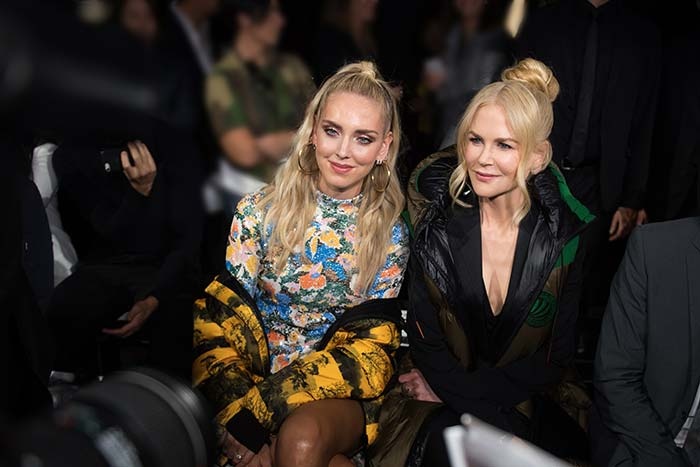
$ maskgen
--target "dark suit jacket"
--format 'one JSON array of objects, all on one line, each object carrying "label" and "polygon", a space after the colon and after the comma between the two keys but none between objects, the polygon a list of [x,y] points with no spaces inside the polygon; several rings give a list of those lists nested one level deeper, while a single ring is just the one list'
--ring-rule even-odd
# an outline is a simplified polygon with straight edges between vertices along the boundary
[{"label": "dark suit jacket", "polygon": [[53,284],[51,238],[41,200],[35,187],[15,162],[21,158],[18,148],[3,141],[5,135],[0,135],[0,151],[5,162],[4,170],[0,171],[0,216],[3,220],[3,227],[0,232],[0,333],[0,417],[13,421],[49,406],[50,397],[46,388],[50,372],[51,358],[45,319],[37,302],[37,298],[45,299]]},{"label": "dark suit jacket", "polygon": [[[595,408],[591,432],[595,465],[681,466],[689,464],[682,451],[677,449],[673,441],[686,419],[700,381],[700,216],[665,223],[651,224],[636,229],[630,238],[625,257],[614,280],[607,309],[604,316],[594,368]],[[602,421],[603,427],[594,422]]]},{"label": "dark suit jacket", "polygon": [[[614,37],[610,71],[607,81],[600,125],[601,131],[600,193],[603,210],[610,212],[621,206],[637,208],[643,207],[649,162],[656,98],[660,72],[660,41],[658,32],[652,24],[626,10],[623,3]],[[537,11],[527,20],[518,38],[517,52],[520,58],[532,57],[542,61],[552,69],[561,86],[560,94],[554,103],[554,126],[550,139],[553,146],[555,163],[566,157],[569,148],[571,131],[576,117],[577,99],[576,91],[580,80],[576,64],[584,58],[572,55],[577,33],[570,28],[572,15],[579,14],[573,3],[586,0],[562,0],[557,3]]]},{"label": "dark suit jacket", "polygon": [[650,215],[659,220],[668,220],[700,214],[700,131],[700,92],[697,87],[700,77],[700,57],[697,53],[700,48],[700,24],[693,29],[681,34],[670,41],[665,51],[664,77],[660,93],[658,119],[652,155],[651,176],[648,184],[650,197],[649,201]]},{"label": "dark suit jacket", "polygon": [[163,21],[162,32],[157,46],[159,102],[160,101],[160,115],[173,126],[190,132],[200,153],[202,170],[207,173],[214,169],[215,161],[219,151],[216,139],[210,127],[204,101],[204,81],[206,77],[185,32],[172,11],[168,11]]}]

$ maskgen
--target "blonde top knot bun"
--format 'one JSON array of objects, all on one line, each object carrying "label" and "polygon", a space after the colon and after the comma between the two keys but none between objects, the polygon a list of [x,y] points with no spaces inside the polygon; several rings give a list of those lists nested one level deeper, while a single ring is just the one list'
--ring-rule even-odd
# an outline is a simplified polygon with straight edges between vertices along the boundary
[{"label": "blonde top knot bun", "polygon": [[530,57],[520,61],[515,65],[503,71],[501,78],[504,81],[519,81],[545,94],[551,103],[555,100],[560,90],[560,86],[551,69],[543,63]]},{"label": "blonde top knot bun", "polygon": [[365,75],[373,79],[378,80],[382,80],[382,77],[379,72],[376,66],[373,62],[369,61],[359,61],[346,65],[339,70],[339,73],[356,73]]}]

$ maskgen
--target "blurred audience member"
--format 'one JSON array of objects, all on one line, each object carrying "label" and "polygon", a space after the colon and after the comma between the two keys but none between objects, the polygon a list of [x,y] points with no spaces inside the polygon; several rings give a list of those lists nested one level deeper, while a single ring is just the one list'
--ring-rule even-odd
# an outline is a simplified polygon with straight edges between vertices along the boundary
[{"label": "blurred audience member", "polygon": [[312,79],[307,69],[297,57],[277,52],[278,40],[285,21],[277,0],[230,0],[225,2],[222,13],[235,25],[231,47],[206,80],[206,103],[211,123],[225,157],[220,166],[220,183],[227,194],[224,210],[232,212],[242,195],[260,188],[272,179],[279,163],[288,153],[296,128],[301,122],[306,104],[314,90]]},{"label": "blurred audience member", "polygon": [[50,228],[53,254],[53,284],[57,285],[72,273],[78,260],[76,251],[69,236],[63,228],[58,207],[58,180],[54,170],[52,160],[57,145],[50,143],[45,143],[34,147],[32,158],[32,178],[40,193]]},{"label": "blurred audience member", "polygon": [[51,359],[45,319],[42,312],[53,286],[51,252],[51,237],[47,221],[36,186],[29,180],[30,162],[16,137],[9,132],[0,132],[0,149],[3,155],[3,169],[0,173],[0,214],[3,220],[3,227],[0,236],[0,255],[2,262],[0,269],[0,375],[0,417],[7,421],[15,421],[50,407],[51,399],[46,387],[48,383]]},{"label": "blurred audience member", "polygon": [[457,141],[454,132],[460,117],[471,99],[479,89],[499,78],[500,72],[513,62],[510,40],[503,27],[505,14],[502,2],[481,0],[454,0],[454,6],[458,13],[458,22],[450,30],[446,39],[446,46],[442,56],[429,58],[424,65],[424,81],[429,90],[436,91],[438,111],[438,120],[437,137],[441,148]]},{"label": "blurred audience member", "polygon": [[653,24],[634,14],[624,0],[570,0],[556,3],[533,12],[526,21],[519,36],[518,52],[521,57],[531,56],[543,61],[555,70],[562,87],[561,96],[554,102],[555,122],[551,137],[554,161],[561,167],[573,194],[596,215],[597,219],[583,238],[587,253],[584,268],[583,313],[595,324],[604,309],[611,279],[623,253],[624,243],[614,241],[624,239],[635,226],[639,210],[644,207],[656,98],[661,67],[659,34]]},{"label": "blurred audience member", "polygon": [[177,0],[172,3],[164,21],[158,44],[161,71],[159,75],[158,87],[160,92],[162,116],[171,124],[190,133],[194,139],[199,153],[201,164],[205,172],[211,172],[215,168],[218,151],[216,141],[211,131],[204,104],[203,91],[205,77],[211,72],[214,61],[209,24],[209,20],[217,11],[220,0]]},{"label": "blurred audience member", "polygon": [[[151,127],[142,129],[139,140],[131,139],[111,145],[109,139],[98,136],[83,137],[79,141],[63,143],[54,154],[54,166],[60,182],[59,195],[64,223],[76,247],[80,260],[74,272],[55,289],[48,316],[57,351],[56,370],[83,371],[93,377],[98,368],[95,359],[97,337],[106,334],[124,338],[134,334],[146,325],[151,328],[151,363],[185,377],[189,374],[189,345],[191,341],[191,305],[197,284],[198,252],[202,219],[200,213],[199,176],[191,144],[158,122]],[[118,321],[124,313],[126,321]]]},{"label": "blurred audience member", "polygon": [[158,30],[158,25],[152,0],[121,0],[118,6],[117,16],[120,23],[129,33],[143,41],[145,43],[150,44],[155,41]]},{"label": "blurred audience member", "polygon": [[652,153],[651,173],[657,174],[648,183],[649,217],[654,220],[667,220],[700,215],[700,141],[700,91],[697,84],[700,80],[700,5],[686,3],[686,8],[678,8],[684,19],[674,22],[672,36],[668,39],[665,49],[665,58],[663,78],[660,93],[657,125]]},{"label": "blurred audience member", "polygon": [[344,64],[360,60],[371,60],[376,59],[377,47],[372,30],[372,26],[376,18],[376,12],[378,0],[326,0],[322,17],[322,22],[316,42],[317,52],[316,51],[315,76],[317,83],[322,82]]},{"label": "blurred audience member", "polygon": [[649,467],[700,466],[700,419],[697,412],[700,399],[700,289],[700,217],[696,217],[645,226],[634,232],[629,242],[626,254],[614,280],[607,309],[603,321],[595,364],[595,403],[590,426],[594,464],[598,466],[642,466]]},{"label": "blurred audience member", "polygon": [[170,9],[164,23],[163,40],[177,50],[172,50],[186,59],[192,71],[199,75],[202,79],[213,68],[213,51],[209,25],[209,18],[216,13],[219,6],[219,0],[176,0],[170,5]]}]

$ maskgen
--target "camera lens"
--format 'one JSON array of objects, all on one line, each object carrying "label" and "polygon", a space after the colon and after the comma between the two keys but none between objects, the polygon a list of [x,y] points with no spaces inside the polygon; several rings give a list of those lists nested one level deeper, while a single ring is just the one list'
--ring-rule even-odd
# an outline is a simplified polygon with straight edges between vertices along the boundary
[{"label": "camera lens", "polygon": [[[103,382],[92,385],[78,392],[71,401],[55,410],[48,420],[35,420],[19,437],[19,457],[25,459],[33,457],[42,461],[39,465],[48,467],[61,465],[100,467],[207,467],[212,464],[215,437],[211,413],[203,399],[189,386],[163,373],[148,368],[115,373]],[[66,442],[55,442],[61,439]]]}]

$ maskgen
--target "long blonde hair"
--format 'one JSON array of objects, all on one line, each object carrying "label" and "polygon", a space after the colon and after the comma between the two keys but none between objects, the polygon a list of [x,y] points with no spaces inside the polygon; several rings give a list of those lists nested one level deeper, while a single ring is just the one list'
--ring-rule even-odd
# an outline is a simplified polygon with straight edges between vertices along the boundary
[{"label": "long blonde hair", "polygon": [[268,248],[275,260],[278,270],[282,269],[295,248],[303,246],[306,231],[311,223],[317,206],[316,193],[318,185],[318,167],[310,139],[315,125],[330,95],[337,92],[349,92],[369,98],[381,104],[386,123],[385,130],[393,133],[393,140],[388,150],[386,161],[380,166],[375,165],[363,182],[356,237],[356,262],[357,282],[354,286],[356,292],[365,294],[372,284],[376,275],[384,264],[393,226],[403,209],[404,199],[395,169],[401,132],[396,99],[372,62],[363,61],[344,66],[325,82],[308,105],[303,122],[297,132],[292,145],[290,156],[277,173],[273,183],[266,188],[259,207],[269,207],[265,219],[266,231],[268,226],[273,227]]},{"label": "long blonde hair", "polygon": [[514,215],[513,222],[516,226],[527,214],[531,206],[531,200],[527,187],[527,181],[531,174],[529,170],[532,154],[542,148],[544,153],[543,168],[548,165],[552,157],[552,148],[548,140],[553,124],[553,115],[552,104],[559,92],[559,85],[550,68],[535,59],[528,58],[507,69],[501,75],[501,80],[485,86],[473,98],[462,117],[457,128],[457,149],[459,164],[452,174],[449,183],[449,190],[454,202],[462,206],[469,206],[458,198],[468,184],[468,174],[465,156],[466,148],[469,142],[468,134],[478,110],[487,105],[495,104],[503,109],[509,128],[520,143],[520,160],[516,175],[517,188],[523,193],[523,203]]}]

